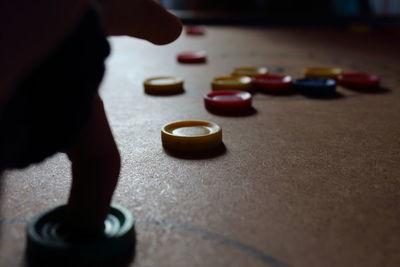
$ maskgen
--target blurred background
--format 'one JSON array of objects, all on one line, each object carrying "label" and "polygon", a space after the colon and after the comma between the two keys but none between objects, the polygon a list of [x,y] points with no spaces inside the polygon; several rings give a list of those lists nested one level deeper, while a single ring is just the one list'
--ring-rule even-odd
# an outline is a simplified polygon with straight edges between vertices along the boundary
[{"label": "blurred background", "polygon": [[315,25],[334,24],[346,24],[352,22],[366,22],[377,25],[390,26],[400,26],[400,0],[291,0],[157,0],[163,5],[181,18],[185,23],[239,23],[244,24],[249,23],[254,24],[258,23],[271,24],[311,24]]}]

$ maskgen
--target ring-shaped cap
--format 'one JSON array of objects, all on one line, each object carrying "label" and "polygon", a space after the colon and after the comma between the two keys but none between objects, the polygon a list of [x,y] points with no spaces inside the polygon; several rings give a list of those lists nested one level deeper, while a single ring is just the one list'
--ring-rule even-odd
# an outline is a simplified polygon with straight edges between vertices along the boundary
[{"label": "ring-shaped cap", "polygon": [[232,90],[220,90],[211,92],[204,96],[205,107],[209,110],[213,112],[224,113],[240,113],[249,111],[252,107],[252,95],[246,91]]},{"label": "ring-shaped cap", "polygon": [[293,85],[295,89],[296,89],[301,93],[308,95],[321,96],[327,96],[334,95],[336,91],[336,81],[332,79],[318,78],[304,78],[302,79],[297,79],[293,81]]},{"label": "ring-shaped cap", "polygon": [[205,27],[200,25],[195,25],[197,26],[186,26],[186,34],[189,35],[197,35],[195,36],[205,35]]},{"label": "ring-shaped cap", "polygon": [[292,87],[292,80],[291,76],[286,75],[268,74],[266,75],[260,75],[254,76],[252,81],[254,89],[261,91],[261,92],[272,93],[288,92]]},{"label": "ring-shaped cap", "polygon": [[380,84],[380,79],[378,76],[370,74],[359,72],[345,72],[347,73],[342,73],[338,78],[339,85],[352,89],[366,90],[379,88]]},{"label": "ring-shaped cap", "polygon": [[167,149],[186,152],[189,151],[203,151],[212,149],[217,147],[222,144],[222,130],[220,126],[212,122],[193,120],[189,120],[185,121],[180,121],[169,123],[162,127],[161,133],[161,137],[163,146]]},{"label": "ring-shaped cap", "polygon": [[135,241],[134,219],[129,211],[119,205],[113,204],[110,209],[105,222],[104,234],[95,237],[91,236],[85,237],[85,233],[77,234],[67,230],[64,224],[64,220],[67,207],[66,205],[60,206],[40,214],[35,217],[29,224],[27,230],[27,253],[29,260],[34,263],[51,264],[45,266],[55,266],[59,263],[64,263],[68,266],[97,266],[106,263],[118,262],[128,258],[134,249]]},{"label": "ring-shaped cap", "polygon": [[238,67],[234,69],[232,73],[232,76],[251,76],[260,75],[264,75],[268,73],[268,68],[266,67]]},{"label": "ring-shaped cap", "polygon": [[158,77],[154,77],[146,79],[143,84],[144,84],[144,89],[147,94],[154,94],[158,95],[171,94],[177,94],[183,92],[183,87],[184,81],[182,78],[170,76],[162,76]]},{"label": "ring-shaped cap", "polygon": [[212,85],[212,90],[235,90],[248,91],[252,91],[252,81],[251,77],[247,76],[222,76],[218,77],[215,77],[212,82],[211,87]]},{"label": "ring-shaped cap", "polygon": [[207,55],[205,51],[196,51],[192,52],[183,52],[178,54],[177,57],[178,62],[183,63],[205,63],[207,60]]},{"label": "ring-shaped cap", "polygon": [[305,69],[304,74],[305,78],[322,78],[337,79],[338,76],[342,73],[342,69],[334,67],[310,67]]}]

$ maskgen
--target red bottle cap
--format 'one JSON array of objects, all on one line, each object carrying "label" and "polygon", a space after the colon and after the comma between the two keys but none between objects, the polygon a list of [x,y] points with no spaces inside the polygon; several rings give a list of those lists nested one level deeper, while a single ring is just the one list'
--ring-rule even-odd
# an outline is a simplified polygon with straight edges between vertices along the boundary
[{"label": "red bottle cap", "polygon": [[338,78],[339,84],[344,87],[346,87],[352,89],[359,89],[363,90],[374,89],[379,88],[380,80],[378,76],[365,73],[357,72],[348,72],[341,74]]},{"label": "red bottle cap", "polygon": [[198,51],[194,52],[183,52],[178,54],[177,58],[178,62],[183,63],[202,63],[206,62],[207,56],[206,57],[206,52],[202,51]]},{"label": "red bottle cap", "polygon": [[272,93],[277,93],[288,92],[292,87],[292,79],[291,77],[286,75],[281,75],[268,74],[264,75],[260,75],[254,76],[252,82],[255,89],[263,92]]},{"label": "red bottle cap", "polygon": [[186,29],[186,34],[189,35],[204,35],[205,33],[205,27],[203,26],[187,26]]},{"label": "red bottle cap", "polygon": [[211,92],[204,96],[205,107],[209,110],[213,112],[220,113],[242,113],[247,112],[251,110],[252,96],[250,93],[244,91],[234,90],[219,90]]}]

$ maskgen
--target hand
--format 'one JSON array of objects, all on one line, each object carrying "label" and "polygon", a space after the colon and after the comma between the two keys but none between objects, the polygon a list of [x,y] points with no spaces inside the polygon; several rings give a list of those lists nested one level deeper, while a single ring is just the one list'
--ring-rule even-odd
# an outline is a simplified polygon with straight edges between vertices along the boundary
[{"label": "hand", "polygon": [[97,2],[100,6],[100,11],[104,21],[104,26],[108,35],[127,35],[147,40],[155,44],[161,45],[169,43],[178,38],[182,30],[182,25],[178,18],[172,15],[157,3],[152,0],[97,0]]}]

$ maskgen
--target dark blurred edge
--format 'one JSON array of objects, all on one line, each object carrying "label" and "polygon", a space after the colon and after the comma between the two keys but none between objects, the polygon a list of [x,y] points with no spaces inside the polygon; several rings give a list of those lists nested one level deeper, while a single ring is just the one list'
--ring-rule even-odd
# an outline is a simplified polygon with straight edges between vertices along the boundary
[{"label": "dark blurred edge", "polygon": [[274,26],[279,26],[302,27],[306,26],[311,27],[345,27],[351,24],[359,23],[362,24],[367,24],[373,27],[379,28],[392,27],[400,27],[400,16],[334,16],[330,15],[318,16],[309,16],[277,15],[254,13],[241,13],[218,11],[199,11],[177,10],[169,10],[174,14],[181,19],[184,24],[191,24],[196,25],[200,24],[209,25],[251,25]]}]

